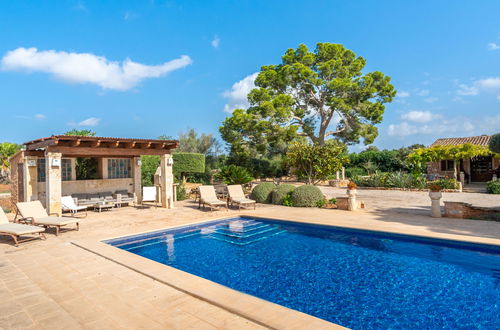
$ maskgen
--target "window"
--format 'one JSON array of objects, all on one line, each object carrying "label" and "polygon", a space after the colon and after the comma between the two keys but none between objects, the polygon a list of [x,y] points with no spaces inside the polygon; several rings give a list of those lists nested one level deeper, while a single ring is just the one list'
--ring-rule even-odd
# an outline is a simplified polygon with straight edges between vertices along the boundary
[{"label": "window", "polygon": [[62,181],[68,181],[72,180],[72,164],[71,159],[62,159],[61,164],[61,177]]},{"label": "window", "polygon": [[454,160],[442,160],[441,163],[441,171],[454,171]]},{"label": "window", "polygon": [[108,178],[112,179],[117,178],[130,178],[131,176],[131,160],[129,159],[108,159]]},{"label": "window", "polygon": [[46,180],[46,162],[45,158],[40,158],[38,159],[37,160],[37,182],[45,182]]}]

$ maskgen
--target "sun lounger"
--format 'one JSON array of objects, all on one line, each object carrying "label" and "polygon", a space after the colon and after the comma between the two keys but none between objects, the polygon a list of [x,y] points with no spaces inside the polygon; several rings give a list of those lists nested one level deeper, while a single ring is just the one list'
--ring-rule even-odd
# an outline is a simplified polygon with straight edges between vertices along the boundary
[{"label": "sun lounger", "polygon": [[252,204],[255,210],[256,205],[256,201],[253,200],[246,197],[244,193],[241,185],[230,185],[227,187],[228,191],[228,201],[231,205],[236,204],[237,204],[239,209],[241,209],[242,205],[244,207]]},{"label": "sun lounger", "polygon": [[56,236],[59,234],[60,228],[69,224],[76,224],[76,230],[79,230],[79,220],[74,218],[54,216],[52,215],[59,215],[55,213],[48,214],[39,201],[32,201],[30,202],[21,202],[16,204],[18,212],[21,216],[20,221],[27,222],[33,225],[41,225],[47,228],[50,227],[56,227]]},{"label": "sun lounger", "polygon": [[200,208],[202,204],[204,208],[206,204],[208,206],[209,206],[211,210],[215,209],[219,209],[220,206],[226,206],[227,209],[227,202],[219,200],[216,195],[216,194],[215,190],[213,186],[200,186],[199,189],[200,195],[199,204],[199,208]]},{"label": "sun lounger", "polygon": [[62,206],[62,210],[65,211],[70,211],[72,216],[74,216],[80,211],[85,211],[85,216],[87,216],[87,209],[88,207],[84,205],[80,206],[77,206],[74,200],[71,196],[63,196],[61,199]]},{"label": "sun lounger", "polygon": [[[28,241],[40,238],[46,239],[43,233],[45,229],[40,227],[29,225],[14,223],[10,223],[7,217],[0,207],[0,235],[10,236],[14,241],[16,247],[19,243]],[[40,237],[31,237],[20,240],[18,239],[22,236],[35,234],[38,233]]]}]

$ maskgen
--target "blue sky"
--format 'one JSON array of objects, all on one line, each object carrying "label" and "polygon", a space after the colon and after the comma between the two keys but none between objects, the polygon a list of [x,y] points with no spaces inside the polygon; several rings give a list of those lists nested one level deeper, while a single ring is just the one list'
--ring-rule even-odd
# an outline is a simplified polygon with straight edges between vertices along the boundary
[{"label": "blue sky", "polygon": [[490,134],[500,130],[500,1],[494,1],[346,1],[161,1],[4,1],[0,2],[0,141],[23,142],[76,128],[89,128],[104,136],[154,138],[162,134],[175,135],[189,128],[218,135],[218,127],[232,108],[245,103],[244,95],[252,85],[252,76],[262,65],[278,64],[284,51],[303,42],[312,49],[317,42],[340,43],[367,59],[366,71],[379,70],[392,77],[399,96],[387,108],[375,145],[382,148],[394,148],[415,143],[429,144],[438,137]]}]

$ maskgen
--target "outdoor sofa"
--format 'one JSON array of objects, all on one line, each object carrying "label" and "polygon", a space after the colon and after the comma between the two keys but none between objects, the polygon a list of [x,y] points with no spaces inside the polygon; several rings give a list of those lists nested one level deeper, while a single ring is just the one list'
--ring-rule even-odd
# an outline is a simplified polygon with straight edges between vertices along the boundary
[{"label": "outdoor sofa", "polygon": [[56,213],[47,214],[46,210],[45,210],[40,201],[33,201],[29,202],[21,202],[16,204],[17,209],[16,220],[18,215],[22,217],[17,221],[27,223],[34,225],[40,225],[46,227],[46,228],[53,227],[56,229],[56,237],[58,234],[62,227],[71,224],[75,224],[76,228],[75,230],[79,231],[79,219],[75,218],[65,217],[61,217]]},{"label": "outdoor sofa", "polygon": [[134,193],[130,193],[126,190],[118,190],[114,193],[110,191],[97,193],[80,193],[72,194],[71,196],[75,201],[76,206],[86,206],[91,207],[99,202],[106,202],[104,201],[113,202],[119,204],[124,204],[135,203],[136,198]]},{"label": "outdoor sofa", "polygon": [[[28,241],[40,238],[46,239],[44,233],[45,229],[37,226],[28,225],[24,224],[12,223],[9,222],[7,217],[2,209],[0,207],[0,235],[4,235],[9,236],[13,239],[16,247],[17,247],[19,243]],[[21,240],[19,239],[21,236],[37,234],[38,232],[39,236],[33,236]]]}]

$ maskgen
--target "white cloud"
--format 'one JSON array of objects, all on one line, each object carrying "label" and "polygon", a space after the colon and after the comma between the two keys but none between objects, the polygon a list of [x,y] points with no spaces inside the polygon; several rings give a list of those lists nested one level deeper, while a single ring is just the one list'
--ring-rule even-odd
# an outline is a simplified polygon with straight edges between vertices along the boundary
[{"label": "white cloud", "polygon": [[454,134],[458,133],[466,135],[474,132],[476,126],[469,121],[462,118],[457,118],[449,120],[444,120],[434,123],[421,125],[411,124],[407,122],[403,122],[399,124],[393,124],[389,125],[388,132],[388,136],[399,136],[422,135],[430,135],[443,136],[443,134]]},{"label": "white cloud", "polygon": [[252,74],[237,82],[233,84],[230,90],[224,92],[223,96],[228,99],[228,103],[224,107],[224,111],[230,113],[234,110],[240,108],[246,108],[249,106],[247,98],[248,93],[255,87],[254,82],[259,72]]},{"label": "white cloud", "polygon": [[464,84],[459,84],[458,87],[457,93],[458,95],[467,96],[474,96],[479,94],[479,91],[477,87],[473,86],[468,86]]},{"label": "white cloud", "polygon": [[390,124],[387,131],[389,136],[399,136],[424,135],[434,136],[435,138],[447,136],[461,136],[487,134],[495,134],[500,126],[500,114],[491,116],[469,117],[462,116],[451,118],[441,118],[430,123],[423,123],[419,125],[418,123],[409,123],[408,121],[404,121],[398,124]]},{"label": "white cloud", "polygon": [[397,93],[397,97],[402,98],[406,98],[410,96],[410,93],[406,91],[398,91]]},{"label": "white cloud", "polygon": [[214,48],[218,48],[220,44],[220,38],[216,35],[215,37],[214,35],[214,39],[211,42],[211,46]]},{"label": "white cloud", "polygon": [[95,84],[105,89],[121,90],[122,91],[130,89],[136,86],[143,80],[147,78],[155,78],[163,76],[170,72],[184,67],[191,64],[192,61],[189,56],[184,55],[176,59],[166,62],[160,65],[146,65],[132,61],[128,58],[122,62],[110,61],[103,56],[99,56],[89,53],[70,53],[62,51],[49,50],[47,51],[39,51],[35,48],[21,48],[23,47],[7,52],[1,61],[2,70],[13,71],[44,72],[51,74],[55,77],[65,82],[72,83],[88,83]]},{"label": "white cloud", "polygon": [[425,98],[424,101],[424,102],[429,103],[433,103],[438,101],[440,99],[436,97],[427,97],[429,98]]},{"label": "white cloud", "polygon": [[478,95],[482,92],[486,92],[493,93],[497,94],[497,100],[500,96],[500,77],[491,77],[489,78],[481,79],[473,81],[471,85],[459,84],[457,92],[458,95],[469,96],[473,96]]},{"label": "white cloud", "polygon": [[429,90],[423,89],[422,90],[418,90],[416,91],[416,95],[421,96],[425,96],[429,95],[430,91],[429,93]]},{"label": "white cloud", "polygon": [[102,119],[94,117],[89,117],[91,118],[88,118],[79,122],[77,122],[71,121],[66,124],[69,126],[77,126],[90,127],[94,127],[98,125]]},{"label": "white cloud", "polygon": [[46,118],[47,117],[43,114],[37,114],[33,117],[35,117],[35,119],[42,120]]},{"label": "white cloud", "polygon": [[409,112],[402,114],[401,117],[402,119],[414,122],[420,123],[424,123],[429,122],[435,119],[441,118],[441,115],[431,113],[430,111],[409,111]]},{"label": "white cloud", "polygon": [[488,49],[491,50],[496,50],[500,49],[500,45],[499,45],[496,43],[492,42],[488,44]]}]

